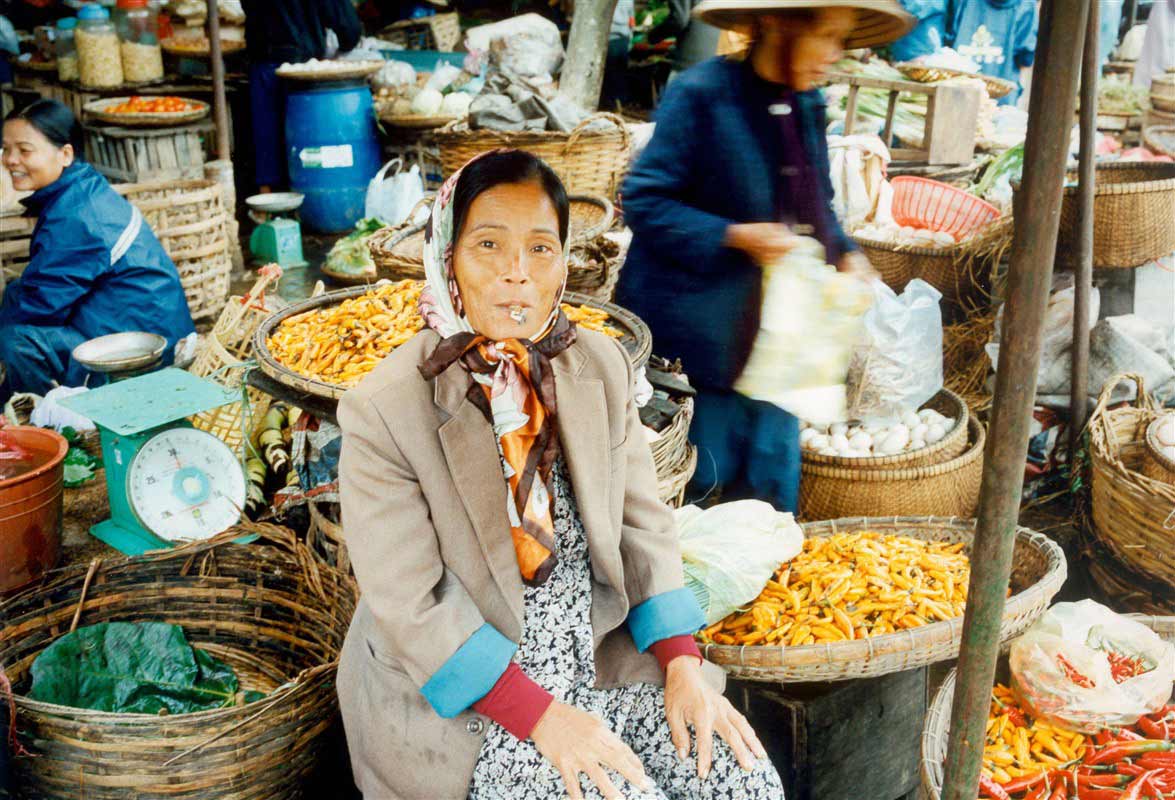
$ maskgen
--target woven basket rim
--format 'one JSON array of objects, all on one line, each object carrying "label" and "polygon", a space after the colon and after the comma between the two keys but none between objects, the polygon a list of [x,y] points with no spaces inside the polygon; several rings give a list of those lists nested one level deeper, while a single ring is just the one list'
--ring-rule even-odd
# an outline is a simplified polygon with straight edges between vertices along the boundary
[{"label": "woven basket rim", "polygon": [[1154,458],[1158,463],[1168,470],[1175,472],[1175,461],[1161,452],[1157,437],[1158,428],[1166,419],[1175,420],[1175,411],[1168,414],[1161,413],[1153,420],[1147,426],[1145,439],[1150,457]]},{"label": "woven basket rim", "polygon": [[[1113,162],[1097,164],[1095,174],[1095,196],[1130,194],[1148,194],[1175,191],[1175,163],[1165,162],[1151,162],[1133,161],[1131,162]],[[1098,173],[1111,173],[1132,170],[1161,174],[1160,177],[1146,178],[1125,183],[1117,183],[1099,184],[1096,178]],[[1075,196],[1080,187],[1067,185],[1064,190],[1066,195]],[[1076,173],[1069,173],[1071,177]]]},{"label": "woven basket rim", "polygon": [[979,73],[970,73],[965,71],[941,67],[903,62],[893,66],[908,78],[920,82],[934,82],[955,77],[962,77],[973,78],[983,81],[987,87],[988,95],[993,99],[999,99],[1007,95],[1016,88],[1016,84],[1008,80]]},{"label": "woven basket rim", "polygon": [[[523,148],[526,143],[545,142],[555,142],[565,139],[588,137],[594,138],[619,136],[627,140],[629,136],[625,120],[616,114],[609,112],[597,112],[588,116],[570,132],[542,130],[510,131],[497,131],[490,129],[459,129],[460,120],[430,132],[430,137],[446,139],[456,142],[467,141],[475,141],[481,138],[503,143],[508,146]],[[598,120],[608,121],[615,126],[615,130],[588,130],[589,125]]]},{"label": "woven basket rim", "polygon": [[[777,654],[779,663],[775,667],[793,672],[806,668],[813,671],[830,665],[873,661],[875,651],[887,645],[897,645],[887,653],[903,652],[916,653],[946,639],[957,644],[961,641],[962,617],[895,633],[853,640],[792,647],[782,646],[700,644],[703,655],[721,666],[753,666],[758,672],[758,680],[768,680],[772,666],[745,664],[745,654],[749,648],[752,652]],[[1047,563],[1046,570],[1036,582],[1006,599],[1004,620],[1038,605],[1043,609],[1060,588],[1067,576],[1067,561],[1060,546],[1043,534],[1017,526],[1017,540],[1043,554]],[[806,538],[849,530],[909,530],[914,528],[948,530],[975,535],[976,521],[950,517],[858,517],[801,523]],[[826,658],[812,664],[810,657],[821,652]],[[866,671],[854,677],[885,674],[885,671],[870,672]],[[905,669],[920,665],[912,662]],[[935,663],[938,659],[932,659],[922,663]]]},{"label": "woven basket rim", "polygon": [[1147,126],[1143,129],[1142,136],[1144,143],[1148,148],[1175,158],[1175,149],[1170,149],[1157,144],[1153,140],[1154,134],[1163,134],[1175,137],[1175,125],[1162,124],[1160,125],[1151,125]]},{"label": "woven basket rim", "polygon": [[[943,771],[942,761],[946,754],[949,737],[949,727],[951,719],[951,708],[957,677],[957,668],[952,668],[941,685],[928,710],[921,737],[920,767],[922,790],[928,800],[941,800]],[[1139,614],[1122,614],[1126,618],[1136,621],[1154,630],[1169,641],[1175,641],[1175,616]]]},{"label": "woven basket rim", "polygon": [[967,422],[968,426],[968,445],[962,454],[948,461],[919,467],[871,468],[837,466],[801,461],[802,474],[811,474],[823,477],[864,482],[883,483],[916,480],[939,476],[957,471],[982,457],[986,443],[986,430],[982,423],[969,413]]}]

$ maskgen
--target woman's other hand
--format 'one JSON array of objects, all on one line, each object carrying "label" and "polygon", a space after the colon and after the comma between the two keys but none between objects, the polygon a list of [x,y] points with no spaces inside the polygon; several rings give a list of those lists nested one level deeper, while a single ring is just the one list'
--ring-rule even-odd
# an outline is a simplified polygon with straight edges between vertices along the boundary
[{"label": "woman's other hand", "polygon": [[838,271],[858,278],[869,283],[876,279],[881,279],[881,275],[876,270],[867,257],[859,251],[850,251],[843,255],[838,266]]},{"label": "woman's other hand", "polygon": [[729,745],[741,767],[750,772],[754,767],[755,758],[766,758],[766,752],[746,719],[719,693],[705,682],[699,662],[694,656],[678,656],[669,663],[666,671],[665,706],[671,736],[679,758],[683,760],[688,756],[690,745],[688,725],[693,725],[696,738],[697,766],[699,778],[705,779],[710,772],[712,760],[713,736],[715,732]]},{"label": "woman's other hand", "polygon": [[586,774],[607,800],[616,800],[624,796],[610,780],[605,769],[610,768],[621,775],[635,786],[647,791],[653,786],[645,774],[643,765],[630,748],[597,717],[574,707],[556,701],[551,703],[531,733],[531,737],[540,753],[559,770],[570,799],[583,800],[579,779],[580,773]]},{"label": "woman's other hand", "polygon": [[779,223],[750,223],[732,225],[727,228],[724,243],[727,247],[744,252],[759,265],[768,264],[782,257],[798,243],[799,237],[786,226]]}]

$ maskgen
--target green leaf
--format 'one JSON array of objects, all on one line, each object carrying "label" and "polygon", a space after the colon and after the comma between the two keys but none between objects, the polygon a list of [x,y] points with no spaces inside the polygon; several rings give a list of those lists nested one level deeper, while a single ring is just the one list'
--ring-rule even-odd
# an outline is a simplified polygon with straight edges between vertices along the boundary
[{"label": "green leaf", "polygon": [[64,485],[68,488],[77,488],[84,484],[95,477],[94,470],[87,465],[81,464],[73,464],[66,462],[63,469],[63,479]]},{"label": "green leaf", "polygon": [[240,686],[230,667],[204,651],[191,648],[180,626],[158,622],[110,622],[81,628],[60,638],[38,655],[31,667],[33,682],[29,695],[32,699],[79,708],[124,713],[187,713],[231,705]]},{"label": "green leaf", "polygon": [[69,444],[73,445],[79,443],[81,440],[81,436],[73,427],[65,426],[60,432],[62,436],[66,439]]}]

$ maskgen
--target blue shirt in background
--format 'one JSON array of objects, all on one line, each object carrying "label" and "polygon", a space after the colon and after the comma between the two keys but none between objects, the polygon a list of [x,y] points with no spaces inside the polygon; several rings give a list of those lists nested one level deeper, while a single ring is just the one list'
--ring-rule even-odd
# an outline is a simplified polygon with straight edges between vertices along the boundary
[{"label": "blue shirt in background", "polygon": [[946,21],[947,0],[900,0],[904,9],[918,20],[916,27],[908,34],[892,44],[890,49],[894,62],[905,62],[924,55],[932,54],[943,47]]},{"label": "blue shirt in background", "polygon": [[1037,40],[1038,18],[1035,0],[962,0],[954,3],[952,11],[948,13],[948,35],[955,50],[977,62],[983,74],[1012,81],[1018,89],[998,101],[1002,104],[1013,104],[1018,99],[1021,87],[1019,69],[1033,65]]}]

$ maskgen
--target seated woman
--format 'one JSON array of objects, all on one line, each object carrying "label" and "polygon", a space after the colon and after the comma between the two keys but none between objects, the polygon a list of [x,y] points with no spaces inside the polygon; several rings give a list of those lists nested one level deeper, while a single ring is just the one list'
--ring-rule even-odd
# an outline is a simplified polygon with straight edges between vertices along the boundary
[{"label": "seated woman", "polygon": [[340,478],[345,536],[363,595],[342,652],[337,688],[356,780],[367,798],[544,800],[556,797],[696,800],[700,798],[782,798],[780,780],[747,722],[706,680],[692,636],[704,619],[684,581],[673,515],[658,498],[653,461],[633,403],[634,370],[618,342],[571,325],[559,307],[567,277],[568,203],[564,187],[546,164],[526,152],[498,151],[476,158],[444,184],[435,202],[426,245],[427,286],[420,305],[428,328],[388,357],[338,407],[343,436]]},{"label": "seated woman", "polygon": [[30,260],[21,277],[7,286],[0,307],[0,363],[6,367],[7,383],[0,387],[0,402],[11,392],[45,393],[56,384],[74,386],[85,382],[87,371],[71,359],[72,348],[93,337],[125,331],[155,332],[168,340],[165,358],[170,363],[176,342],[195,330],[176,268],[136,208],[118,194],[94,168],[81,161],[81,129],[71,110],[56,100],[43,99],[8,115],[3,126],[3,163],[18,190],[34,192],[22,202],[38,218],[31,240]]}]

